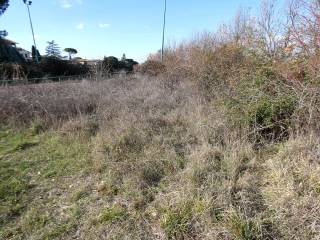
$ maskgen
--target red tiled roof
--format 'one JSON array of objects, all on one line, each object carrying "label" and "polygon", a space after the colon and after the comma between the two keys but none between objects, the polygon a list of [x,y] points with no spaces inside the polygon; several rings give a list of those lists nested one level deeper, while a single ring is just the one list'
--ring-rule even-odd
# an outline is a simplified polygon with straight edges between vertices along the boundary
[{"label": "red tiled roof", "polygon": [[12,45],[19,44],[17,42],[4,38],[2,38],[2,40],[5,44]]}]

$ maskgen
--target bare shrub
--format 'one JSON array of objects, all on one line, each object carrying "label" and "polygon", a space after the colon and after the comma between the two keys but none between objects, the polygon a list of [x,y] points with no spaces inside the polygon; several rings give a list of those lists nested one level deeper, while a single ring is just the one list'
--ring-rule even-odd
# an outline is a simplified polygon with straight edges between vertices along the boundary
[{"label": "bare shrub", "polygon": [[139,66],[138,67],[137,72],[141,72],[140,73],[152,76],[156,76],[163,73],[165,71],[165,67],[161,62],[152,60],[149,60]]}]

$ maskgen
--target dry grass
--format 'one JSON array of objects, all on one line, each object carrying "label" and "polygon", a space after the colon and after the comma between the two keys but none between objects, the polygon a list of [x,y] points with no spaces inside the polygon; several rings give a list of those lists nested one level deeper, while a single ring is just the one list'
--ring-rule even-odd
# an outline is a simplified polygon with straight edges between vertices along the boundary
[{"label": "dry grass", "polygon": [[[318,144],[315,135],[293,136],[287,142],[269,144],[257,150],[245,131],[230,125],[228,114],[219,102],[207,102],[192,81],[179,81],[168,88],[164,77],[140,77],[125,79],[113,79],[105,81],[11,87],[1,89],[1,118],[4,129],[1,139],[9,144],[0,149],[3,175],[1,193],[1,236],[6,239],[200,239],[317,239],[319,230],[317,212],[319,193],[319,177]],[[10,171],[14,171],[15,179],[10,178]],[[16,126],[16,131],[4,130]],[[24,121],[24,126],[14,125]],[[4,191],[9,187],[12,191]]]},{"label": "dry grass", "polygon": [[264,182],[263,194],[271,210],[277,212],[277,225],[281,227],[284,235],[291,239],[315,239],[319,238],[320,220],[318,214],[320,204],[319,199],[319,184],[320,180],[319,171],[319,143],[318,138],[313,134],[306,136],[300,136],[297,138],[291,139],[286,143],[280,146],[277,154],[273,156],[265,162],[266,171]]},{"label": "dry grass", "polygon": [[[270,49],[264,36],[274,36],[261,27],[265,22],[256,23],[254,18],[246,20],[239,16],[234,26],[225,26],[216,34],[203,34],[194,40],[166,50],[165,60],[165,72],[156,76],[137,75],[98,81],[7,87],[0,88],[0,204],[0,236],[4,239],[219,239],[231,240],[298,239],[319,239],[320,226],[319,211],[320,177],[319,134],[319,82],[314,70],[301,70],[300,66],[307,65],[316,56],[295,54],[298,49],[288,54],[283,47],[290,42],[278,42],[277,49]],[[273,19],[266,16],[274,11],[265,5],[264,20]],[[150,65],[151,70],[164,69],[164,65]]]}]

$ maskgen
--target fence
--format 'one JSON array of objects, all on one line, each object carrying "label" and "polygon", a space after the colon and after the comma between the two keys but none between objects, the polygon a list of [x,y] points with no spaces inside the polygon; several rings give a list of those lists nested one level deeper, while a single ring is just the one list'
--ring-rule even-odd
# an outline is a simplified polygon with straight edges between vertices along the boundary
[{"label": "fence", "polygon": [[81,81],[83,80],[94,81],[116,77],[127,77],[128,73],[124,72],[113,72],[115,73],[103,74],[94,74],[80,75],[66,76],[48,77],[40,78],[22,79],[4,80],[0,80],[0,86],[24,85],[42,83],[59,83],[69,81]]}]

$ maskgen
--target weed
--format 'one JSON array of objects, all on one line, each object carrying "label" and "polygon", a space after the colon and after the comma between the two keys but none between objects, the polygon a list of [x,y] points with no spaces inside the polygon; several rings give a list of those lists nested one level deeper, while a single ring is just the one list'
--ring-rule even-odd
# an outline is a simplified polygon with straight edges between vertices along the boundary
[{"label": "weed", "polygon": [[89,196],[88,190],[86,189],[82,189],[75,191],[72,195],[72,199],[75,203],[76,202],[82,199],[87,197],[88,196]]},{"label": "weed", "polygon": [[153,186],[158,184],[164,176],[165,174],[164,168],[162,164],[160,162],[156,161],[151,161],[146,163],[145,163],[143,167],[142,166],[141,177],[142,181],[148,186]]},{"label": "weed", "polygon": [[244,217],[238,214],[235,214],[230,217],[229,221],[231,230],[234,235],[236,239],[243,240],[257,240],[262,239],[260,229],[257,223],[253,220],[244,218]]},{"label": "weed", "polygon": [[128,214],[126,209],[118,205],[114,205],[113,207],[105,209],[100,213],[99,220],[100,223],[108,223],[108,224],[120,221],[120,222],[124,220],[128,217]]},{"label": "weed", "polygon": [[42,121],[34,121],[31,123],[30,130],[32,135],[38,135],[44,131],[45,129],[44,125],[42,125],[44,124],[40,122]]},{"label": "weed", "polygon": [[105,149],[107,153],[108,154],[117,161],[122,161],[130,158],[130,155],[135,155],[139,154],[143,150],[144,142],[141,136],[138,135],[137,132],[132,129],[127,132],[124,133],[107,145]]},{"label": "weed", "polygon": [[192,222],[193,214],[192,209],[194,204],[190,203],[186,203],[186,204],[179,205],[175,207],[172,207],[166,210],[163,216],[161,221],[161,225],[169,239],[183,239],[186,237],[191,235],[193,230]]},{"label": "weed", "polygon": [[38,229],[44,228],[47,223],[49,222],[50,218],[50,216],[44,212],[42,212],[38,209],[37,208],[33,208],[29,210],[28,210],[25,215],[24,215],[22,220],[21,227],[25,233],[31,232]]},{"label": "weed", "polygon": [[63,237],[63,236],[76,227],[76,224],[74,222],[70,221],[70,222],[61,223],[54,226],[47,232],[42,235],[41,238],[46,240],[55,239],[62,239]]}]

